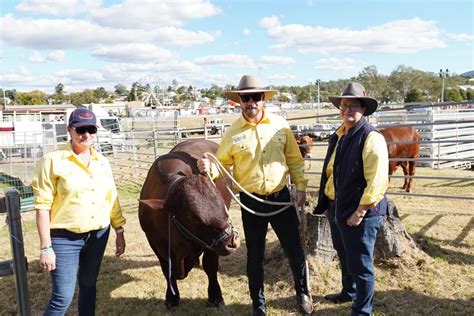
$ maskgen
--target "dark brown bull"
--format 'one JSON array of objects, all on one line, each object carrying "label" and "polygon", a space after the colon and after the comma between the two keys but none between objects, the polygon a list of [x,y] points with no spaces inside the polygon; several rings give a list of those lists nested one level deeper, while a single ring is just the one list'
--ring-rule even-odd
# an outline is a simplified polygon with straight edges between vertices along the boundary
[{"label": "dark brown bull", "polygon": [[[154,162],[149,171],[140,194],[139,213],[140,224],[146,236],[151,247],[159,259],[162,271],[167,281],[167,288],[165,305],[169,308],[179,305],[180,296],[176,280],[185,278],[198,261],[200,256],[203,252],[203,268],[208,277],[208,305],[218,307],[223,303],[222,292],[217,278],[218,262],[218,255],[226,256],[234,252],[238,246],[238,235],[228,221],[227,207],[230,203],[230,197],[221,181],[216,181],[216,187],[208,177],[199,173],[197,166],[197,160],[206,152],[216,153],[218,145],[212,141],[204,140],[189,140],[176,145],[168,154],[161,156]],[[171,273],[168,267],[171,261]]]},{"label": "dark brown bull", "polygon": [[303,158],[311,158],[313,141],[311,137],[307,135],[305,135],[301,133],[295,133],[293,134],[295,138],[295,139],[299,146],[300,151]]},{"label": "dark brown bull", "polygon": [[398,166],[402,167],[405,177],[404,184],[402,188],[409,192],[411,191],[413,179],[411,178],[406,178],[406,176],[415,176],[416,162],[415,160],[407,161],[397,161],[396,158],[408,158],[415,159],[419,157],[419,146],[420,136],[416,130],[412,127],[388,127],[390,128],[381,129],[380,131],[384,137],[387,143],[388,152],[390,160],[389,163],[389,175],[393,174]]}]

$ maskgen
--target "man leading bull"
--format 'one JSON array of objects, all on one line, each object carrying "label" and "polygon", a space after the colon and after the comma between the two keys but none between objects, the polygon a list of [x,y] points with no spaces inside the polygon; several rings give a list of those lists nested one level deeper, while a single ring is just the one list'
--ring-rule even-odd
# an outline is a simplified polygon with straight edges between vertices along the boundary
[{"label": "man leading bull", "polygon": [[[264,89],[256,77],[244,74],[239,83],[238,90],[224,92],[227,97],[241,105],[242,116],[234,122],[224,134],[216,155],[220,163],[228,170],[233,166],[233,176],[245,190],[260,198],[272,201],[290,202],[290,192],[286,185],[286,177],[288,172],[297,189],[297,205],[304,206],[307,181],[304,177],[304,162],[287,121],[281,117],[267,112],[263,108],[263,103],[277,93],[277,91]],[[270,216],[261,216],[249,212],[242,207],[242,219],[247,248],[247,274],[254,315],[266,315],[266,305],[264,291],[264,273],[263,264],[267,229],[270,222],[288,258],[293,275],[297,301],[302,312],[310,315],[313,309],[312,299],[309,294],[306,274],[304,253],[299,238],[299,223],[295,208],[291,206],[281,213]],[[271,206],[254,200],[244,192],[240,192],[240,200],[243,205],[258,213],[272,213],[280,206]],[[210,173],[213,178],[217,177],[216,169],[205,156],[197,162],[201,173]]]}]

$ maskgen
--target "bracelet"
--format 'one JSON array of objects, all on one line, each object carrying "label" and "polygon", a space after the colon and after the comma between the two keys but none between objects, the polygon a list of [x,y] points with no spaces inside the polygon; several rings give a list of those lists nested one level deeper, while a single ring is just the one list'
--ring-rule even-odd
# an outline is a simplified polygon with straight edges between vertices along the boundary
[{"label": "bracelet", "polygon": [[119,234],[124,232],[124,228],[122,227],[115,229],[116,234]]},{"label": "bracelet", "polygon": [[40,250],[41,254],[47,254],[54,253],[54,251],[52,247],[53,246],[50,246],[46,248]]}]

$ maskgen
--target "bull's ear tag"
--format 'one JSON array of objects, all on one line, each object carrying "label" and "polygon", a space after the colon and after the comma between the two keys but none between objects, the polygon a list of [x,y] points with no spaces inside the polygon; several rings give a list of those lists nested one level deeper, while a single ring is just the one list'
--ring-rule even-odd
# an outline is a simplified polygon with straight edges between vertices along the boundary
[{"label": "bull's ear tag", "polygon": [[145,199],[143,200],[139,200],[139,204],[140,203],[144,204],[152,209],[156,210],[160,210],[163,209],[165,201],[161,199]]}]

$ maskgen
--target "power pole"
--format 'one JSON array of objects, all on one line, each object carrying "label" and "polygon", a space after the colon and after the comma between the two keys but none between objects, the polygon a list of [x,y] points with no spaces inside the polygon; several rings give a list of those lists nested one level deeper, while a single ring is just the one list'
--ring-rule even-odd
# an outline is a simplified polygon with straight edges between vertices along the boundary
[{"label": "power pole", "polygon": [[317,91],[317,123],[320,123],[320,91],[320,79],[316,79]]},{"label": "power pole", "polygon": [[439,76],[440,77],[442,78],[442,82],[441,95],[441,102],[444,102],[444,86],[445,88],[444,81],[445,77],[448,77],[449,75],[449,71],[447,68],[444,72],[443,69],[440,69]]}]

